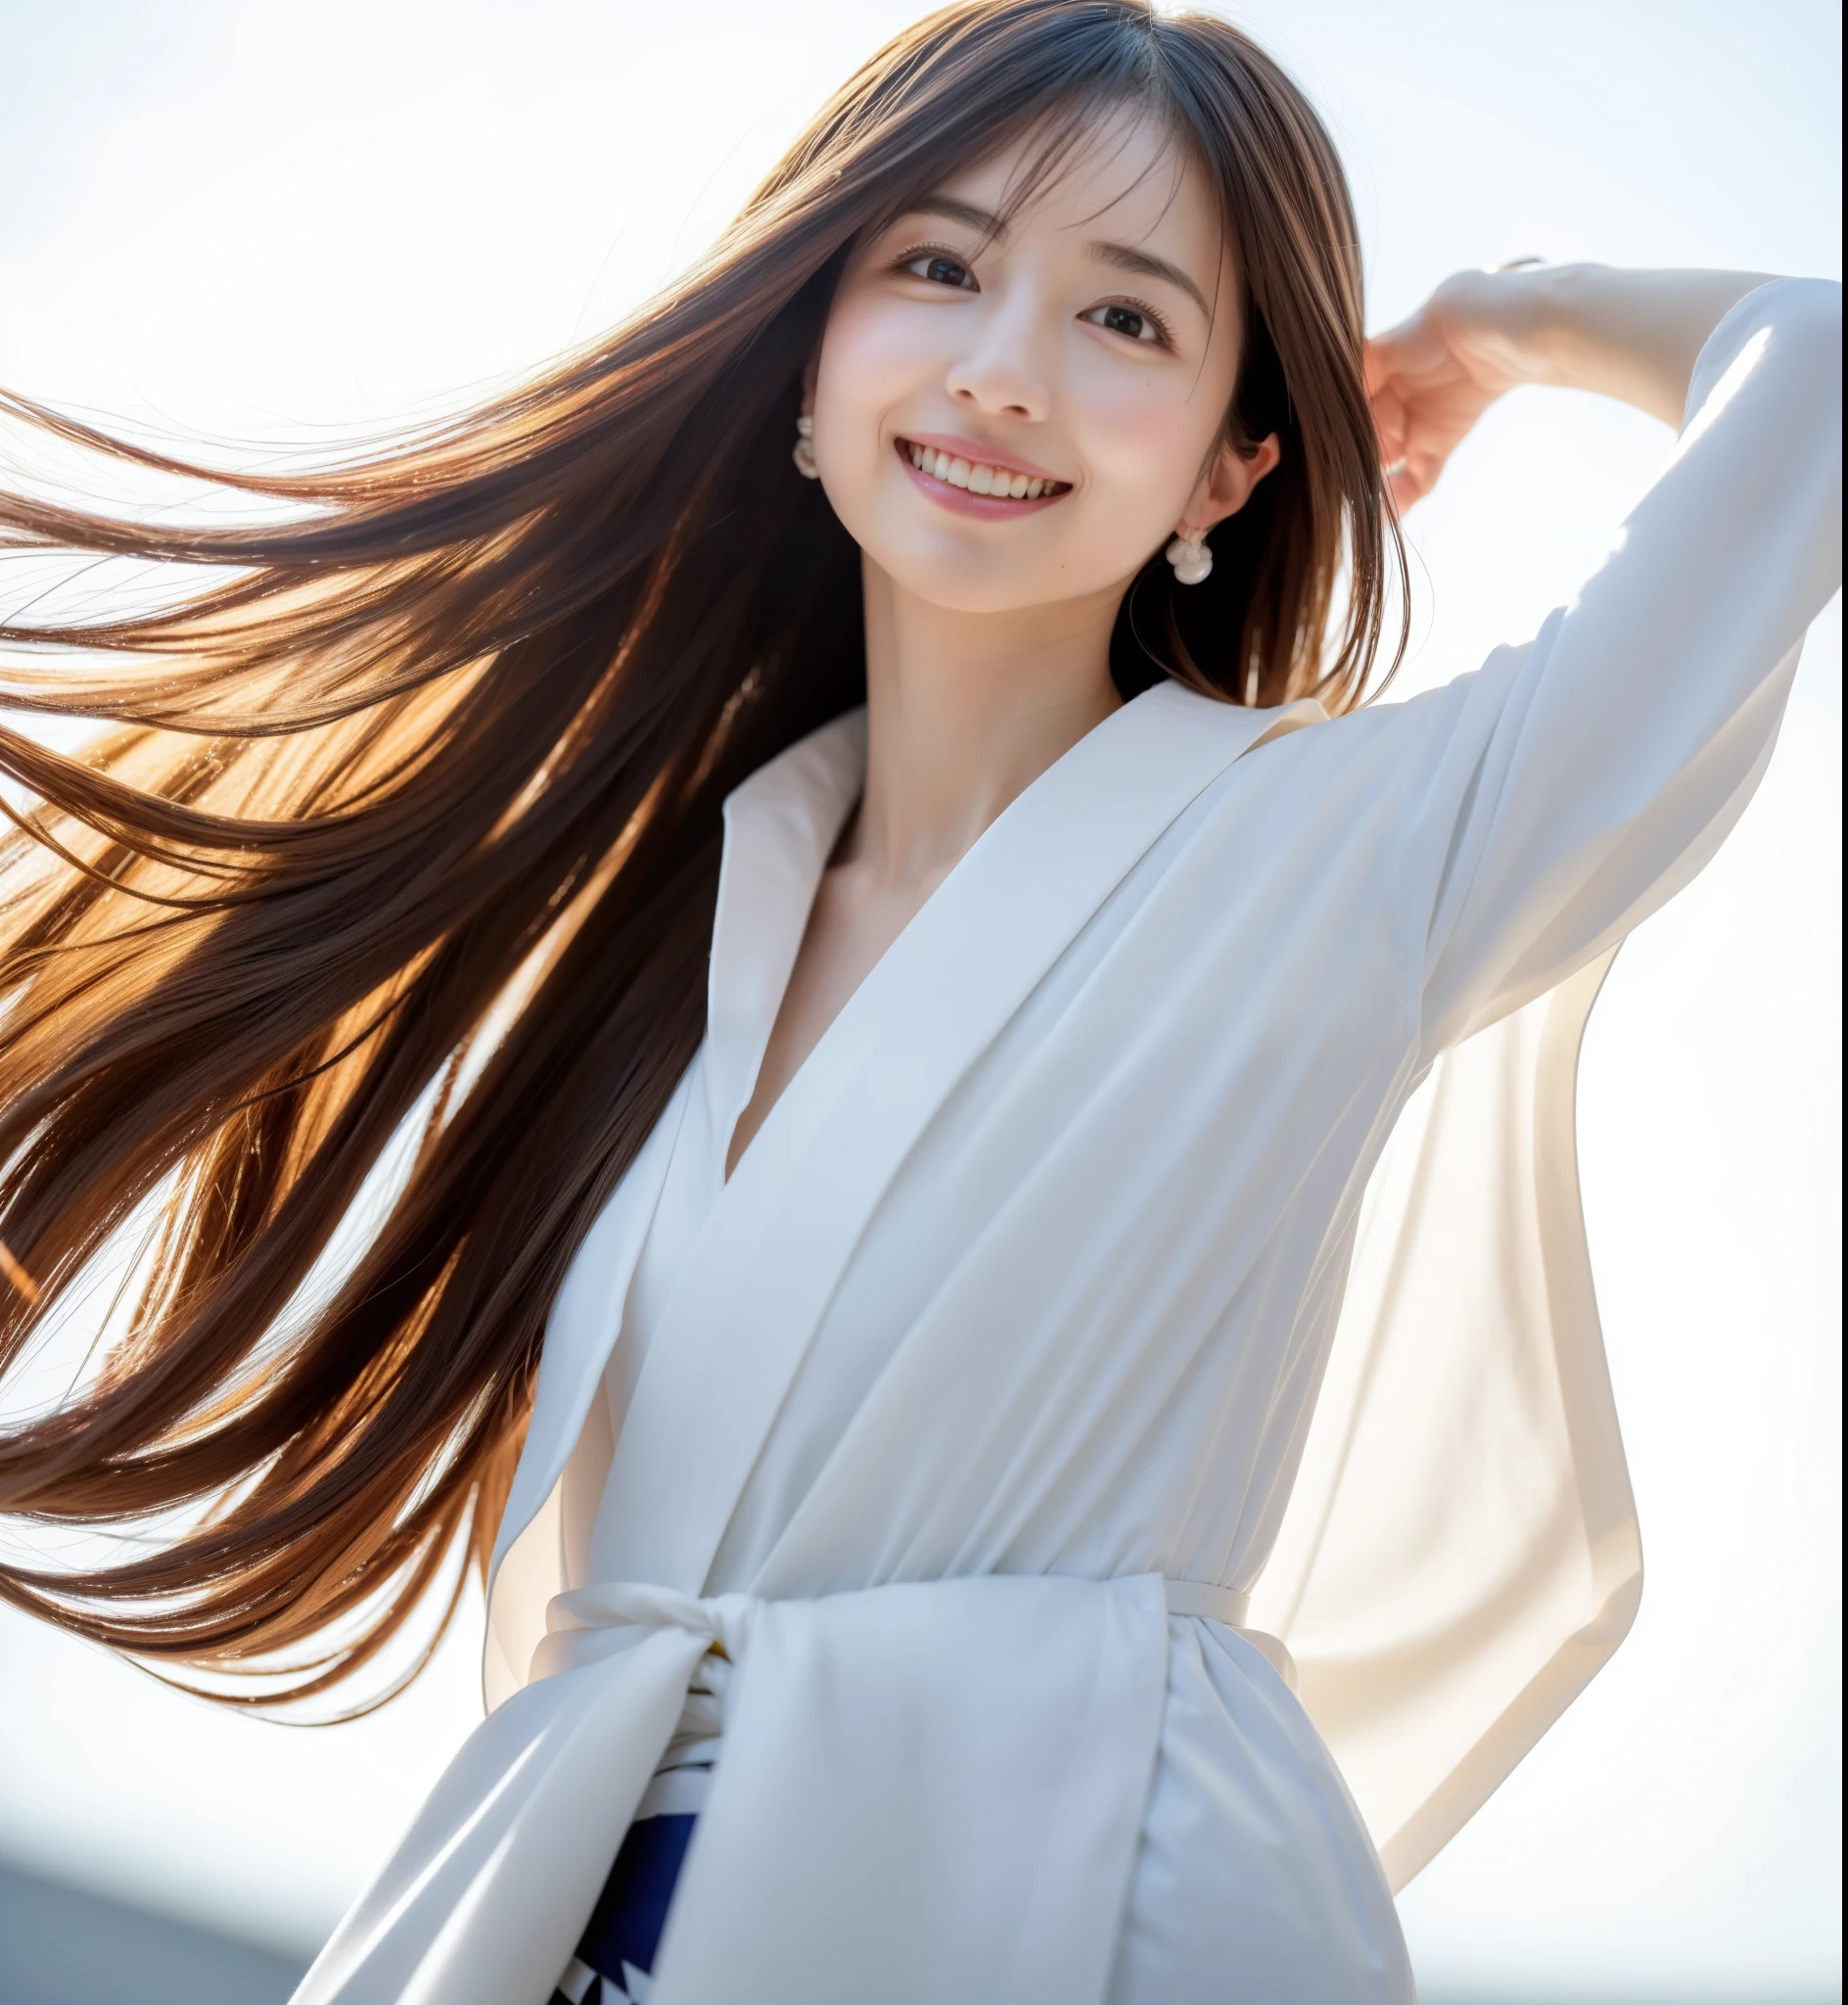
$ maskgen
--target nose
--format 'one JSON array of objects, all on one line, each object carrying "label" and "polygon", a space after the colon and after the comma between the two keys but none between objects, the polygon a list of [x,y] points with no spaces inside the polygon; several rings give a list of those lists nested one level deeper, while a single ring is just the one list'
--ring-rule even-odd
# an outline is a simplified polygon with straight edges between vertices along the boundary
[{"label": "nose", "polygon": [[1049,416],[1055,396],[1047,352],[1048,337],[1030,302],[1022,298],[982,315],[974,342],[948,368],[945,389],[957,403],[985,414],[1038,422]]}]

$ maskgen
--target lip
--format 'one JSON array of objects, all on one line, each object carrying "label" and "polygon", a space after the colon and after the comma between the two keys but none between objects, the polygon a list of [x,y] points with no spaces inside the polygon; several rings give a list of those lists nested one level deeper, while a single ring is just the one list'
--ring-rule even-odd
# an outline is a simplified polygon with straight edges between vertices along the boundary
[{"label": "lip", "polygon": [[952,513],[989,520],[1014,520],[1056,504],[1072,491],[1071,484],[1061,484],[1061,492],[1021,499],[979,494],[954,486],[915,467],[903,446],[907,442],[1032,479],[1056,481],[1061,478],[1014,456],[997,453],[993,448],[948,435],[906,433],[894,437],[894,453],[904,473],[924,496]]},{"label": "lip", "polygon": [[979,463],[1035,479],[1057,482],[1062,486],[1070,487],[1063,476],[987,443],[962,437],[919,432],[904,432],[898,437],[947,454],[953,458],[960,457],[973,465]]}]

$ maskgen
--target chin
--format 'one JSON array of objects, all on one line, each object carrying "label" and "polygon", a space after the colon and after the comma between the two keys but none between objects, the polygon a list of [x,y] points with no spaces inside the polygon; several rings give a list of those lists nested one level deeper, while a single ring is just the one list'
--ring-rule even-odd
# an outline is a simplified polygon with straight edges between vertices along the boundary
[{"label": "chin", "polygon": [[1037,576],[1040,567],[1009,566],[1003,562],[949,564],[887,559],[869,551],[872,560],[906,595],[950,612],[975,615],[1000,615],[1072,595]]},{"label": "chin", "polygon": [[971,615],[999,615],[1072,596],[1069,580],[1084,571],[1060,566],[1042,549],[1024,545],[1012,537],[982,534],[980,525],[974,534],[919,534],[913,533],[856,538],[867,559],[908,596],[947,611]]}]

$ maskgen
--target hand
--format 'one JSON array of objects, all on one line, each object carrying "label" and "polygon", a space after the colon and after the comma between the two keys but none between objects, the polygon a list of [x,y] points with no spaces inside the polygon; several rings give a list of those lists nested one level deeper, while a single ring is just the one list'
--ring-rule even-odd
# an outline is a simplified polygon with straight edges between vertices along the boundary
[{"label": "hand", "polygon": [[1509,266],[1496,272],[1464,271],[1448,278],[1415,314],[1366,344],[1365,383],[1394,500],[1403,511],[1431,491],[1453,451],[1492,402],[1520,383],[1534,380],[1531,319],[1523,301],[1525,272]]},{"label": "hand", "polygon": [[1591,264],[1551,265],[1525,259],[1493,272],[1459,272],[1444,282],[1415,315],[1367,344],[1364,377],[1392,492],[1402,510],[1431,491],[1451,454],[1492,401],[1521,383],[1548,384],[1613,396],[1673,426],[1681,421],[1693,368],[1703,346],[1730,308],[1768,278],[1762,273],[1690,270],[1618,270]]}]

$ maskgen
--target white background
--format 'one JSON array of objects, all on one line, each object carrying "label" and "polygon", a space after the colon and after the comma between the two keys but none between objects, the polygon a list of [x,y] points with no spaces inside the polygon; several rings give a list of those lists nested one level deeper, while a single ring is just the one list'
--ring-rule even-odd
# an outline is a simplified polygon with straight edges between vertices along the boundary
[{"label": "white background", "polygon": [[[1839,1073],[1840,601],[1814,631],[1780,750],[1760,797],[1717,864],[1626,949],[1591,1029],[1582,1095],[1584,1172],[1594,1253],[1649,1562],[1641,1616],[1614,1664],[1401,1903],[1420,1975],[1433,1989],[1600,1998],[1839,1995]],[[847,70],[918,9],[908,0],[497,0],[0,1],[0,383],[38,397],[222,440],[340,438],[510,378],[640,300],[717,226]],[[1350,167],[1366,244],[1373,326],[1402,315],[1450,268],[1526,254],[1840,275],[1840,19],[1823,0],[1255,0],[1226,9],[1288,64],[1325,112]],[[377,1863],[475,1714],[476,1608],[411,1698],[358,1726],[308,1732],[224,1715],[17,1616],[0,1617],[0,1853],[39,1870],[306,1954]],[[1576,396],[1523,392],[1493,413],[1410,526],[1418,559],[1418,648],[1407,688],[1456,674],[1569,595],[1670,446],[1651,420]]]}]

